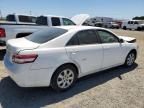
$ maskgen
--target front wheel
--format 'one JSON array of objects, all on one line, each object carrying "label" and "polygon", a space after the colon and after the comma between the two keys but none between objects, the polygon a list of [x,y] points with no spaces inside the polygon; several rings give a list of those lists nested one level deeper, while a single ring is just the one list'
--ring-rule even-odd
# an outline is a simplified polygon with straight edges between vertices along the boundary
[{"label": "front wheel", "polygon": [[134,52],[130,52],[127,56],[125,63],[126,64],[124,65],[129,67],[133,65],[135,61],[136,57],[136,54]]},{"label": "front wheel", "polygon": [[54,90],[59,91],[63,91],[68,89],[74,85],[76,81],[78,75],[77,74],[77,70],[74,66],[70,65],[65,65],[57,69],[55,73],[52,78],[51,82],[51,86]]}]

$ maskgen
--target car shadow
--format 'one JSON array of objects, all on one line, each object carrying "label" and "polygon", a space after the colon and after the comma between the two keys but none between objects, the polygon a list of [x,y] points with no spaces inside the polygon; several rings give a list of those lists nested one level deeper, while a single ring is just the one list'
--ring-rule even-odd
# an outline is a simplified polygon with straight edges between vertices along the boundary
[{"label": "car shadow", "polygon": [[121,80],[123,80],[122,79],[121,75],[132,71],[133,70],[139,65],[135,64],[131,67],[127,68],[123,66],[121,66],[97,73],[81,78],[78,80],[75,86],[67,91],[63,92],[57,93],[54,91],[49,87],[31,88],[23,88],[19,87],[8,77],[3,78],[0,82],[0,103],[2,107],[3,108],[39,108],[48,105],[52,105],[52,104],[60,102],[64,100],[72,97],[80,93],[88,90],[104,83],[105,83],[110,80],[117,77]]},{"label": "car shadow", "polygon": [[6,49],[0,49],[0,61],[3,60],[4,56],[6,52]]}]

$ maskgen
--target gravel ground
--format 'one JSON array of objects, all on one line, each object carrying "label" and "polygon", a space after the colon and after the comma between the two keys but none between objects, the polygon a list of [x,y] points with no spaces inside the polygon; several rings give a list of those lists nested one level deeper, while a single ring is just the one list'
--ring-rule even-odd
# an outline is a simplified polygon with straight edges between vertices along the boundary
[{"label": "gravel ground", "polygon": [[2,61],[3,59],[3,55],[5,54],[5,50],[2,48],[0,48],[0,107],[5,108],[38,108],[42,107],[47,108],[144,108],[144,32],[133,31],[113,30],[116,33],[120,35],[124,35],[134,37],[136,37],[139,45],[139,53],[138,58],[135,63],[133,67],[129,68],[126,68],[122,66],[118,67],[88,76],[80,79],[73,88],[68,91],[60,93],[55,93],[52,89],[48,87],[40,88],[21,88],[16,85],[9,77],[5,71]]}]

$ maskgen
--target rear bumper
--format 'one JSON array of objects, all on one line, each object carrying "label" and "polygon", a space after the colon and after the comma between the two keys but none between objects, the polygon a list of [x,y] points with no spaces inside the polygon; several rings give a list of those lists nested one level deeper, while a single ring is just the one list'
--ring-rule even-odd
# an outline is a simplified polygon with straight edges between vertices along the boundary
[{"label": "rear bumper", "polygon": [[7,72],[17,85],[21,87],[40,87],[49,86],[50,84],[51,77],[53,73],[53,69],[46,69],[34,70],[30,70],[29,67],[30,65],[27,66],[27,63],[26,65],[22,64],[23,65],[14,64],[9,61],[5,55],[4,60],[4,64],[7,71]]}]

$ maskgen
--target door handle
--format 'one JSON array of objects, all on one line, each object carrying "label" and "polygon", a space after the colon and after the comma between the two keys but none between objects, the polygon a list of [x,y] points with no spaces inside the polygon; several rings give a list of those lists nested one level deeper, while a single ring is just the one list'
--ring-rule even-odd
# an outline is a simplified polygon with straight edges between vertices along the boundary
[{"label": "door handle", "polygon": [[72,50],[71,52],[72,54],[76,54],[80,51],[76,50]]},{"label": "door handle", "polygon": [[106,48],[104,49],[106,50],[110,50],[110,48],[108,47]]}]

